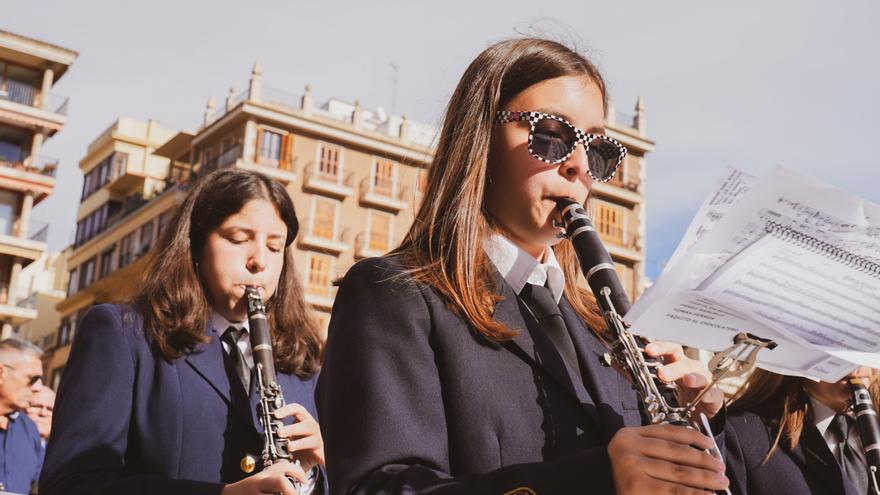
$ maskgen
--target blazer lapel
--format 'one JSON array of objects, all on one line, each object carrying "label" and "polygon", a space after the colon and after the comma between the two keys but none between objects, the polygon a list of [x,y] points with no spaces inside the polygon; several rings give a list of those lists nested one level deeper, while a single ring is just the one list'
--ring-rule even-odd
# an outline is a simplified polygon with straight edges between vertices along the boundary
[{"label": "blazer lapel", "polygon": [[855,489],[850,482],[844,480],[838,464],[823,438],[815,427],[806,427],[796,448],[792,451],[785,449],[800,466],[805,477],[813,480],[818,485],[823,487],[822,493],[856,495]]},{"label": "blazer lapel", "polygon": [[537,360],[535,356],[534,342],[529,331],[530,326],[523,317],[518,296],[499,274],[497,282],[500,288],[499,292],[503,299],[496,306],[495,319],[509,328],[517,331],[517,335],[510,341],[506,341],[503,345],[506,349],[529,365],[550,376],[568,392],[571,398],[575,400],[594,422],[599,425],[599,419],[593,399],[584,388],[572,383],[572,375],[566,372],[565,366],[560,358],[560,366],[550,366]]},{"label": "blazer lapel", "polygon": [[238,386],[232,388],[225,367],[224,351],[216,331],[210,330],[206,334],[212,339],[207,343],[200,344],[190,353],[186,355],[185,360],[223,399],[227,403],[231,405],[238,415],[248,424],[255,424],[254,414],[249,407],[249,401],[242,387]]},{"label": "blazer lapel", "polygon": [[615,427],[603,429],[607,441],[621,427],[627,425],[620,412],[631,408],[636,415],[638,411],[638,404],[633,401],[633,404],[625,403],[621,391],[630,390],[632,385],[620,372],[612,367],[603,365],[603,356],[609,351],[577,314],[565,296],[559,301],[560,308],[577,352],[583,372],[582,378],[585,388],[595,400],[596,404],[607,404],[614,413],[610,415],[604,406],[600,412],[605,425],[610,423]]}]

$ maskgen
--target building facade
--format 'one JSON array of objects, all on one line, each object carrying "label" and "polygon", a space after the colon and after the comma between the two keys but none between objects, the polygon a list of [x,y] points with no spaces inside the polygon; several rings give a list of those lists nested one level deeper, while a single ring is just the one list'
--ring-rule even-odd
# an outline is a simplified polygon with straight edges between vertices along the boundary
[{"label": "building facade", "polygon": [[655,143],[647,137],[647,122],[644,100],[639,98],[633,115],[616,111],[610,104],[606,121],[606,133],[626,146],[628,152],[623,164],[609,183],[593,183],[588,209],[598,231],[614,261],[623,286],[634,301],[645,289],[646,241],[646,218],[645,201],[647,168],[646,155],[654,150]]},{"label": "building facade", "polygon": [[[140,125],[138,150],[127,149],[127,159],[116,158],[123,133],[109,130],[94,142],[80,165],[86,177],[76,239],[68,260],[70,275],[66,299],[57,306],[62,315],[51,370],[60,374],[78,321],[92,304],[120,299],[130,294],[132,282],[143,269],[141,258],[181,202],[190,179],[220,168],[233,167],[259,171],[283,183],[291,194],[301,225],[294,247],[294,260],[307,300],[325,329],[335,295],[334,283],[357,259],[381,255],[396,246],[407,232],[423,196],[437,129],[394,115],[333,99],[317,105],[308,85],[301,95],[263,86],[261,68],[255,64],[247,87],[240,92],[232,90],[221,105],[209,100],[199,130],[175,132],[122,118],[130,129]],[[645,136],[644,109],[640,104],[636,117],[622,117],[624,122],[609,121],[609,134],[631,148],[625,164],[612,183],[594,186],[592,205],[600,230],[632,294],[640,293],[644,271],[644,198],[645,156],[654,146]],[[137,170],[128,165],[121,174],[115,162],[152,164]],[[135,198],[136,208],[124,208],[125,198]],[[109,169],[106,173],[99,171],[102,163]]]},{"label": "building facade", "polygon": [[154,154],[154,150],[174,136],[176,131],[162,127],[154,121],[142,122],[122,116],[88,145],[86,154],[79,163],[84,176],[74,242],[68,249],[66,263],[69,270],[64,298],[56,306],[60,318],[55,337],[50,339],[44,361],[50,384],[56,383],[66,362],[76,325],[88,308],[97,303],[122,300],[130,294],[132,283],[142,271],[142,258],[169,219],[183,194],[179,188],[167,187],[166,180],[169,173],[169,160]]},{"label": "building facade", "polygon": [[62,77],[78,55],[75,51],[5,31],[0,31],[0,339],[18,334],[15,330],[37,318],[38,312],[29,293],[20,290],[19,276],[24,268],[45,255],[48,225],[30,220],[33,207],[48,197],[54,190],[58,160],[43,156],[42,145],[66,124],[67,98],[52,93],[53,85]]}]

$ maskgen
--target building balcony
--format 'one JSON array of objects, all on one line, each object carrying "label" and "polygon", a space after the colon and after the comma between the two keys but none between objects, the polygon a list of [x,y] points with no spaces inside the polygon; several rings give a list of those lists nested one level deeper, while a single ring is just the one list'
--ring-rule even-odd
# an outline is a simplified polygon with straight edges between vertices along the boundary
[{"label": "building balcony", "polygon": [[49,136],[61,129],[66,122],[67,104],[67,97],[52,94],[40,95],[33,85],[12,80],[0,83],[0,122],[7,122],[15,126],[33,129],[41,128],[49,130]]},{"label": "building balcony", "polygon": [[25,265],[41,256],[47,250],[48,223],[29,220],[26,230],[19,217],[0,217],[0,255],[7,255],[19,257],[26,260]]},{"label": "building balcony", "polygon": [[268,176],[278,181],[286,186],[296,181],[298,177],[294,171],[297,161],[295,157],[288,168],[282,167],[264,162],[256,163],[248,160],[238,159],[235,167],[256,171]]},{"label": "building balcony", "polygon": [[337,287],[331,285],[326,287],[309,286],[307,282],[305,289],[304,299],[306,303],[311,305],[313,308],[324,311],[331,311],[337,290]]},{"label": "building balcony", "polygon": [[9,286],[6,282],[0,285],[0,319],[11,324],[14,327],[28,322],[34,320],[37,316],[37,310],[31,302],[29,297],[16,302],[10,297]]},{"label": "building balcony", "polygon": [[240,144],[236,144],[231,147],[211,158],[204,161],[204,169],[208,174],[208,172],[231,166],[239,159],[242,157],[242,150]]},{"label": "building balcony", "polygon": [[632,206],[642,204],[645,199],[644,194],[640,191],[641,187],[640,184],[633,182],[618,182],[613,179],[610,182],[604,183],[594,181],[591,188],[591,193],[594,197],[601,198],[613,198],[615,203],[620,203]]},{"label": "building balcony", "polygon": [[643,261],[645,257],[644,251],[640,237],[637,232],[627,230],[620,228],[613,228],[607,229],[597,226],[597,230],[604,244],[613,258],[618,258],[633,262]]},{"label": "building balcony", "polygon": [[7,79],[4,85],[0,85],[0,100],[5,100],[14,103],[44,110],[55,114],[66,115],[69,98],[65,96],[49,93],[42,96],[37,89],[35,83],[30,83],[11,79]]},{"label": "building balcony", "polygon": [[142,186],[146,179],[144,175],[140,173],[132,171],[128,168],[128,154],[123,152],[114,152],[112,159],[109,178],[104,186],[110,191],[115,193],[124,194]]},{"label": "building balcony", "polygon": [[19,162],[0,156],[0,188],[24,193],[29,192],[34,194],[34,205],[38,203],[49,196],[53,192],[56,182],[55,175],[58,165],[58,159],[41,156],[28,157]]},{"label": "building balcony", "polygon": [[317,165],[313,162],[306,166],[303,174],[304,178],[303,187],[307,191],[341,199],[351,196],[354,192],[353,185],[353,173],[349,172],[344,174],[329,175],[320,171]]},{"label": "building balcony", "polygon": [[356,259],[375,257],[379,257],[385,254],[390,248],[390,242],[381,243],[371,242],[371,235],[367,232],[361,232],[356,236],[355,245],[355,250],[354,255]]},{"label": "building balcony", "polygon": [[[349,232],[347,228],[339,229],[335,235],[328,233],[320,232],[313,228],[300,237],[299,246],[305,249],[332,254],[337,256],[346,251],[350,248],[349,237]],[[302,224],[305,226],[311,225],[311,220],[307,218]]]},{"label": "building balcony", "polygon": [[407,203],[406,199],[407,189],[398,187],[395,183],[388,184],[383,187],[377,186],[371,178],[364,178],[360,184],[360,202],[362,206],[368,206],[394,213],[398,213],[407,207]]},{"label": "building balcony", "polygon": [[44,156],[28,157],[21,161],[12,161],[1,155],[0,156],[0,166],[22,171],[28,173],[38,174],[47,177],[55,178],[59,161],[58,159]]}]

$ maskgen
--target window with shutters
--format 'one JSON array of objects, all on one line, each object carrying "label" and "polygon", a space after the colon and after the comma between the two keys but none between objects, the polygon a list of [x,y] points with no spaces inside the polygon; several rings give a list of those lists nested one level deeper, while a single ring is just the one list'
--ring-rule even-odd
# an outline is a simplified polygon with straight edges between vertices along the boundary
[{"label": "window with shutters", "polygon": [[389,197],[394,197],[394,190],[396,170],[396,163],[389,160],[375,159],[372,174],[372,188],[375,193]]},{"label": "window with shutters", "polygon": [[115,266],[113,264],[113,258],[115,250],[116,245],[112,245],[114,246],[110,248],[101,253],[100,258],[100,271],[99,278],[103,278],[107,276],[115,270]]},{"label": "window with shutters", "polygon": [[313,197],[313,215],[311,232],[314,236],[330,240],[334,240],[335,238],[338,201],[326,198],[318,197]]},{"label": "window with shutters", "polygon": [[334,182],[339,182],[341,175],[341,158],[342,150],[340,147],[324,143],[319,143],[318,152],[318,179]]},{"label": "window with shutters", "polygon": [[325,255],[312,253],[309,258],[309,266],[307,284],[307,293],[321,297],[330,297],[333,258]]},{"label": "window with shutters", "polygon": [[593,206],[595,213],[595,227],[603,241],[625,246],[626,222],[626,208],[603,201],[594,199]]},{"label": "window with shutters", "polygon": [[82,290],[89,286],[94,281],[95,275],[96,261],[96,257],[92,257],[80,266],[79,290]]},{"label": "window with shutters", "polygon": [[631,300],[635,298],[635,271],[631,266],[617,262],[615,265],[615,269],[622,284],[624,289]]},{"label": "window with shutters", "polygon": [[267,130],[268,129],[260,129],[259,147],[258,150],[258,158],[257,163],[277,167],[280,165],[281,158],[282,136],[280,133]]},{"label": "window with shutters", "polygon": [[393,215],[376,211],[370,211],[369,232],[369,238],[368,247],[370,250],[384,253],[390,250],[393,220]]}]

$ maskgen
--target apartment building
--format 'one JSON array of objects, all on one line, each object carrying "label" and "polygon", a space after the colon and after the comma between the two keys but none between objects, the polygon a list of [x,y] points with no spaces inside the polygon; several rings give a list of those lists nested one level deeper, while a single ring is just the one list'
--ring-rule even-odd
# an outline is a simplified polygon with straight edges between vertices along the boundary
[{"label": "apartment building", "polygon": [[102,133],[89,145],[79,164],[84,176],[74,240],[68,251],[66,262],[69,272],[65,297],[56,306],[60,319],[55,337],[47,341],[50,345],[44,358],[49,383],[56,383],[67,359],[76,324],[93,304],[124,300],[134,287],[133,282],[142,271],[142,258],[169,219],[184,193],[181,188],[166,185],[169,169],[169,160],[154,154],[154,150],[174,136],[176,131],[162,127],[155,121],[144,122],[122,116]]},{"label": "apartment building", "polygon": [[47,249],[48,225],[30,220],[33,208],[53,193],[58,160],[43,155],[42,150],[44,143],[62,129],[66,122],[68,98],[52,93],[53,86],[66,72],[78,55],[75,51],[13,33],[0,30],[0,338],[16,335],[15,329],[32,321],[37,317],[37,309],[29,293],[17,290],[22,269],[43,256]]},{"label": "apartment building", "polygon": [[640,98],[636,105],[634,114],[619,112],[610,104],[606,121],[606,131],[609,136],[621,142],[627,147],[628,155],[613,179],[607,183],[594,183],[588,208],[597,229],[614,261],[623,286],[633,300],[645,290],[646,234],[645,190],[646,184],[646,155],[654,150],[655,143],[647,137],[647,120],[644,100]]},{"label": "apartment building", "polygon": [[[53,374],[61,372],[77,323],[90,305],[130,294],[131,282],[144,269],[138,261],[164,227],[172,211],[181,203],[189,179],[220,168],[233,167],[259,171],[285,184],[292,197],[300,222],[300,232],[294,244],[294,259],[308,301],[325,328],[335,295],[334,283],[357,259],[384,254],[402,240],[423,197],[437,129],[378,109],[334,99],[316,105],[310,86],[298,95],[263,84],[260,64],[255,64],[246,88],[232,89],[221,103],[209,99],[198,130],[173,132],[154,124],[122,119],[94,142],[80,165],[86,175],[76,238],[69,260],[70,277],[67,298],[57,306],[62,313],[56,355],[52,359]],[[609,123],[609,134],[628,145],[631,152],[616,179],[611,184],[596,184],[592,206],[601,232],[632,295],[641,290],[644,271],[644,200],[645,154],[653,149],[653,143],[645,137],[644,106],[640,104],[634,117],[617,113]],[[133,207],[125,208],[125,197],[132,198]],[[139,131],[119,132],[120,125]],[[136,170],[131,163],[149,164]],[[135,150],[133,134],[140,136]],[[122,139],[129,148],[120,150]],[[125,158],[113,157],[124,152]]]}]

